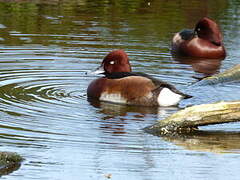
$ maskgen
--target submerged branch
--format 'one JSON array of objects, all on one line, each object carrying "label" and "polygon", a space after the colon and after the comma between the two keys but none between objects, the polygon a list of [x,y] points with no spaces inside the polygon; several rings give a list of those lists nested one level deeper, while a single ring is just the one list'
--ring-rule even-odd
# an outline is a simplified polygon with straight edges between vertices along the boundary
[{"label": "submerged branch", "polygon": [[233,81],[240,80],[240,64],[239,64],[235,66],[230,69],[227,70],[223,72],[210,77],[205,78],[194,85],[211,85],[220,83],[229,82]]}]

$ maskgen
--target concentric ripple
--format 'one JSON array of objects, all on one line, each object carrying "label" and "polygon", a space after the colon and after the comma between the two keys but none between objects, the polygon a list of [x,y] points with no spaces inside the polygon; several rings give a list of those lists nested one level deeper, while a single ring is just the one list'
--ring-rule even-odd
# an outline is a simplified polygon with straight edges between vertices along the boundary
[{"label": "concentric ripple", "polygon": [[[49,72],[48,70],[48,73],[50,76],[37,74],[38,73],[30,75],[32,76],[36,76],[36,80],[30,80],[26,82],[18,83],[14,88],[19,89],[23,88],[23,92],[27,95],[33,96],[34,97],[38,100],[45,101],[48,99],[52,100],[61,101],[65,99],[63,98],[73,98],[73,96],[79,96],[77,94],[73,95],[74,92],[78,92],[76,89],[73,93],[71,90],[71,87],[74,86],[77,81],[73,81],[68,78],[64,76],[56,76],[57,73],[60,73],[55,71]],[[60,72],[65,75],[69,72],[63,71]],[[51,77],[51,74],[52,73],[54,73],[55,77]],[[79,79],[82,77],[78,75]],[[71,78],[74,79],[74,77]]]},{"label": "concentric ripple", "polygon": [[[11,141],[15,144],[18,141],[24,142],[24,146],[33,146],[32,141],[39,141],[34,145],[42,147],[48,141],[59,143],[63,140],[72,143],[76,140],[67,138],[68,130],[75,126],[70,125],[76,121],[85,111],[79,111],[79,108],[84,109],[84,107],[79,107],[83,102],[87,103],[86,98],[85,87],[88,82],[83,70],[30,70],[14,70],[6,71],[0,74],[0,116],[5,118],[1,118],[1,124],[0,128],[7,132],[0,137],[8,142]],[[15,138],[10,140],[8,134],[14,134]],[[52,134],[51,138],[47,137]],[[63,126],[68,128],[64,129]]]},{"label": "concentric ripple", "polygon": [[[84,78],[84,72],[80,71],[52,70],[41,70],[37,71],[33,70],[29,70],[27,71],[15,71],[9,72],[5,74],[1,74],[0,77],[2,80],[0,83],[1,84],[0,91],[0,101],[5,104],[14,106],[18,107],[27,108],[29,104],[33,108],[40,109],[50,105],[55,105],[64,106],[70,102],[72,103],[76,102],[78,98],[85,98],[84,89],[77,83]],[[34,108],[32,105],[34,102]],[[6,110],[6,107],[2,108]]]}]

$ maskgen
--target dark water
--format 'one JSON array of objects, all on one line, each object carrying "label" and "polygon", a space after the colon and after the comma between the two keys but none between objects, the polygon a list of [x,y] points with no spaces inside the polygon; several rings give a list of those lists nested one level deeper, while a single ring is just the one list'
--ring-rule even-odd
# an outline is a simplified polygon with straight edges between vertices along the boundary
[{"label": "dark water", "polygon": [[[179,108],[154,108],[132,107],[102,103],[87,102],[86,89],[90,81],[97,77],[86,76],[84,72],[95,68],[99,65],[103,57],[111,50],[120,48],[125,49],[128,54],[134,70],[148,73],[176,85],[180,89],[195,96],[193,99],[181,102],[180,107],[223,100],[235,100],[240,98],[239,82],[228,83],[219,85],[198,87],[190,86],[200,78],[229,68],[239,63],[240,53],[240,20],[239,1],[235,0],[197,1],[192,0],[126,1],[87,1],[83,0],[67,1],[54,1],[0,2],[0,151],[13,151],[19,153],[26,159],[19,170],[2,178],[7,179],[27,180],[32,179],[56,180],[63,179],[107,179],[107,175],[113,179],[165,179],[238,179],[239,172],[240,144],[240,125],[236,123],[207,127],[203,133],[179,137],[157,137],[146,133],[141,129],[175,112]],[[183,64],[171,57],[170,50],[170,44],[173,34],[183,28],[192,28],[197,20],[204,16],[208,16],[216,20],[221,26],[228,55],[224,61],[197,61],[185,60]]]}]

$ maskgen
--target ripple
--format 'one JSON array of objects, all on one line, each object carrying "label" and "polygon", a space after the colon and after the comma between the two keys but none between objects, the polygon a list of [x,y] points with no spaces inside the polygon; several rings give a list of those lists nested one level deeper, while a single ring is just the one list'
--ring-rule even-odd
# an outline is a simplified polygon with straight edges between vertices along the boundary
[{"label": "ripple", "polygon": [[[10,71],[0,74],[1,81],[0,84],[0,112],[4,113],[3,115],[12,119],[7,121],[2,120],[0,128],[6,128],[10,131],[15,130],[16,135],[23,131],[33,132],[38,133],[53,134],[57,135],[66,134],[64,129],[62,132],[58,130],[59,125],[57,125],[63,118],[66,125],[76,120],[82,112],[76,111],[77,105],[81,101],[87,102],[85,92],[85,83],[79,84],[81,82],[86,78],[84,75],[83,70],[79,71],[69,70],[19,70],[15,71]],[[46,129],[50,122],[55,124],[56,126]],[[36,138],[40,137],[37,134]]]},{"label": "ripple", "polygon": [[78,96],[80,92],[75,89],[71,93],[71,85],[72,87],[76,84],[77,80],[81,80],[83,76],[83,71],[72,71],[60,70],[56,71],[46,70],[40,71],[14,71],[5,74],[1,74],[0,77],[3,80],[0,82],[1,88],[0,97],[3,102],[10,99],[15,102],[26,101],[44,101],[49,103],[54,101],[48,101],[49,99],[52,100],[59,101],[63,102],[62,99],[67,98],[72,98]]}]

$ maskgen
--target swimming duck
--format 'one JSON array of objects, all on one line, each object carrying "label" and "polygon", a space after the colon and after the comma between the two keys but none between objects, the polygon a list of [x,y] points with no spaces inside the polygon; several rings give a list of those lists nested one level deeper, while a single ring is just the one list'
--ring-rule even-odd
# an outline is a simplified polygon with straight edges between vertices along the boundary
[{"label": "swimming duck", "polygon": [[87,91],[87,96],[91,99],[95,99],[108,102],[124,104],[132,105],[153,106],[173,106],[178,104],[180,100],[192,97],[191,96],[184,94],[176,89],[174,86],[143,73],[139,73],[131,72],[131,67],[128,58],[127,54],[122,50],[114,50],[107,55],[103,60],[100,67],[96,69],[93,73],[96,74],[102,74],[105,76],[92,81],[89,85]]},{"label": "swimming duck", "polygon": [[222,34],[219,27],[216,22],[206,17],[203,18],[197,23],[194,30],[185,29],[175,34],[172,41],[172,52],[174,55],[185,56],[204,58],[217,59],[224,59],[226,55],[225,49],[223,44],[222,41],[223,39]]}]

